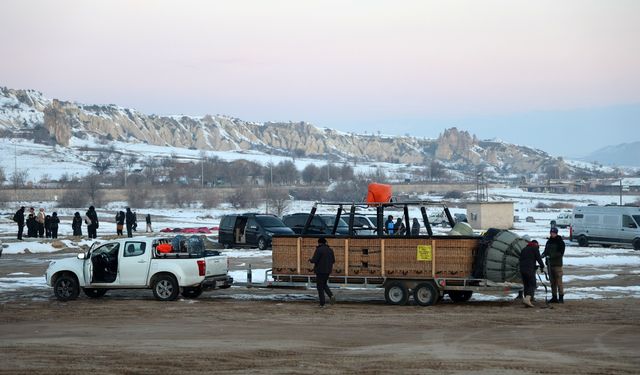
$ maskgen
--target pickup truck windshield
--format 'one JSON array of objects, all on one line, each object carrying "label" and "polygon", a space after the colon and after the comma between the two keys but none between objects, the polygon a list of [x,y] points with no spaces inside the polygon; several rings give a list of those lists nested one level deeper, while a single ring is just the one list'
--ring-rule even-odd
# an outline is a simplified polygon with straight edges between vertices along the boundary
[{"label": "pickup truck windshield", "polygon": [[269,216],[258,216],[257,215],[256,220],[262,227],[285,227],[285,225],[277,218]]}]

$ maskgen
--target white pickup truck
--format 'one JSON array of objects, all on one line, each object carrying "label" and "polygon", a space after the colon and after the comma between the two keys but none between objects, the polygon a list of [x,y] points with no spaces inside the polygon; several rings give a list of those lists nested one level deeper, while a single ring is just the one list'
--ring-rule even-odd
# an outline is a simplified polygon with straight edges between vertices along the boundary
[{"label": "white pickup truck", "polygon": [[161,253],[157,247],[162,244],[171,244],[172,238],[135,237],[119,239],[102,243],[95,242],[87,253],[80,253],[75,257],[52,261],[45,274],[47,284],[53,287],[55,296],[61,301],[77,299],[81,288],[90,298],[100,298],[110,289],[152,289],[156,299],[164,301],[176,300],[180,291],[185,298],[197,298],[204,290],[230,287],[233,281],[228,275],[228,261],[226,256],[222,256],[217,252],[207,252],[202,249],[197,252],[189,252],[184,247],[167,253]]}]

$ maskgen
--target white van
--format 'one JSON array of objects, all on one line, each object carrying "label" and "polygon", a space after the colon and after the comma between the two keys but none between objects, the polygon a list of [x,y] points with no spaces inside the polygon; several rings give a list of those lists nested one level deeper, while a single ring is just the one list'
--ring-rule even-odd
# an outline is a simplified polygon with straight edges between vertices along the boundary
[{"label": "white van", "polygon": [[560,213],[557,217],[556,219],[551,221],[551,226],[556,226],[559,228],[566,228],[572,225],[571,224],[571,223],[573,215],[574,214],[566,212],[568,213]]},{"label": "white van", "polygon": [[615,245],[631,245],[636,250],[640,250],[640,207],[608,206],[584,206],[574,208],[570,237],[571,241],[577,241],[579,245],[585,247],[591,244],[601,244],[606,246]]}]

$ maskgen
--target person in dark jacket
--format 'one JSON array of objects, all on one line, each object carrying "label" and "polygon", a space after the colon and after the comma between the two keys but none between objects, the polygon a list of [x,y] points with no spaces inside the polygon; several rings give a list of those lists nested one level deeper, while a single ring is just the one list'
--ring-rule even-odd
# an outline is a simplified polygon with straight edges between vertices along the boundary
[{"label": "person in dark jacket", "polygon": [[133,212],[133,222],[132,227],[133,231],[137,231],[137,213],[135,212]]},{"label": "person in dark jacket", "polygon": [[411,229],[411,235],[414,236],[418,236],[420,232],[420,226],[419,222],[417,218],[413,218]]},{"label": "person in dark jacket", "polygon": [[397,218],[396,223],[395,221],[393,233],[396,235],[404,235],[406,231],[406,228],[402,220],[402,218]]},{"label": "person in dark jacket", "polygon": [[73,236],[82,236],[82,219],[79,212],[75,212],[72,222],[72,224]]},{"label": "person in dark jacket", "polygon": [[335,262],[335,257],[332,249],[327,244],[327,240],[323,237],[318,238],[318,244],[312,257],[309,261],[314,264],[314,271],[316,275],[316,282],[319,299],[320,307],[325,307],[325,293],[329,296],[331,304],[335,303],[335,297],[328,286],[328,280],[331,273],[333,265]]},{"label": "person in dark jacket", "polygon": [[123,231],[125,219],[125,212],[121,211],[119,211],[116,215],[115,217],[117,233],[118,237],[123,235]]},{"label": "person in dark jacket", "polygon": [[44,223],[45,235],[46,238],[52,238],[51,227],[51,215],[47,215],[46,214]]},{"label": "person in dark jacket", "polygon": [[520,271],[524,289],[524,294],[523,303],[529,307],[534,307],[532,300],[534,298],[535,292],[537,286],[536,281],[536,262],[538,263],[541,270],[544,270],[544,265],[539,250],[539,245],[536,240],[532,240],[528,244],[521,252],[519,260],[520,264]]},{"label": "person in dark jacket", "polygon": [[27,237],[37,237],[37,225],[35,211],[33,207],[31,207],[27,218],[26,223],[28,234],[27,232]]},{"label": "person in dark jacket", "polygon": [[49,224],[50,228],[50,234],[52,239],[57,239],[58,232],[60,220],[57,214],[57,212],[53,212],[51,216]]},{"label": "person in dark jacket", "polygon": [[22,241],[24,227],[25,225],[25,218],[24,211],[25,213],[25,208],[23,205],[14,215],[13,219],[16,223],[18,227],[17,239]]},{"label": "person in dark jacket", "polygon": [[558,235],[558,229],[554,226],[550,231],[550,237],[547,241],[542,257],[546,257],[552,294],[552,299],[548,302],[553,303],[564,303],[564,291],[562,278],[563,276],[563,257],[565,250],[565,244],[563,238]]},{"label": "person in dark jacket", "polygon": [[86,212],[86,216],[85,221],[87,225],[87,229],[89,238],[94,240],[97,236],[97,230],[99,227],[99,222],[98,218],[97,213],[95,210],[94,206],[90,206],[88,211]]},{"label": "person in dark jacket", "polygon": [[125,218],[127,234],[128,237],[132,237],[132,231],[135,220],[135,217],[133,212],[132,212],[130,207],[126,207],[126,211]]},{"label": "person in dark jacket", "polygon": [[150,214],[147,214],[145,218],[146,220],[146,231],[144,232],[153,232],[151,222],[151,218]]}]

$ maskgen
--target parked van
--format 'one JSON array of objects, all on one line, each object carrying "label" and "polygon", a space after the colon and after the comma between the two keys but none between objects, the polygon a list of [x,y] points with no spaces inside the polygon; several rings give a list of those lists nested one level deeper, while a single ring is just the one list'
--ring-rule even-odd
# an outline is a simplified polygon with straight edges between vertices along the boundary
[{"label": "parked van", "polygon": [[573,215],[572,213],[559,213],[556,219],[551,221],[551,227],[566,228],[570,226],[571,226],[572,219]]},{"label": "parked van", "polygon": [[579,245],[585,247],[591,244],[601,244],[606,246],[615,245],[631,245],[635,250],[640,250],[640,207],[608,206],[585,206],[574,208],[570,236],[571,241],[577,241]]},{"label": "parked van", "polygon": [[251,213],[231,215],[226,215],[222,217],[219,228],[219,243],[226,248],[237,246],[257,247],[260,251],[271,247],[271,242],[273,234],[294,234],[294,232],[288,227],[275,215]]}]

